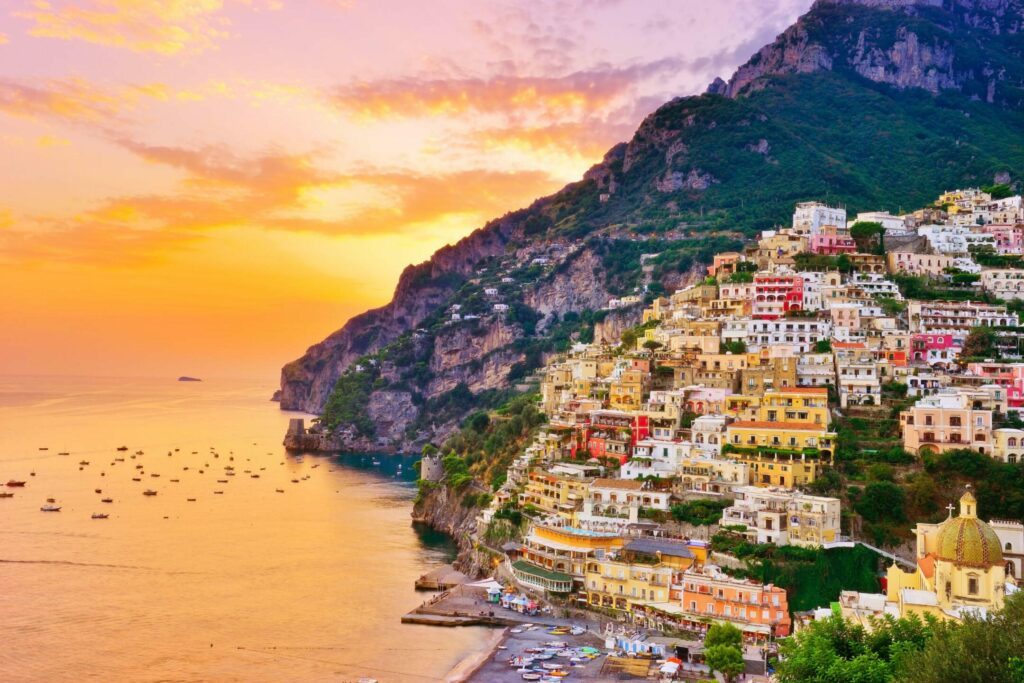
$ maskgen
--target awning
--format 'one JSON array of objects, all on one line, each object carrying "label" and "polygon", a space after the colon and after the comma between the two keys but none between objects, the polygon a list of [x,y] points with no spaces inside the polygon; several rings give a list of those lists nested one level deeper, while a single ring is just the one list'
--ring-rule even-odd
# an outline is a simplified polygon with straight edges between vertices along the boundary
[{"label": "awning", "polygon": [[519,560],[512,564],[512,568],[525,574],[538,578],[553,582],[571,583],[573,579],[570,575],[545,569],[522,560]]}]

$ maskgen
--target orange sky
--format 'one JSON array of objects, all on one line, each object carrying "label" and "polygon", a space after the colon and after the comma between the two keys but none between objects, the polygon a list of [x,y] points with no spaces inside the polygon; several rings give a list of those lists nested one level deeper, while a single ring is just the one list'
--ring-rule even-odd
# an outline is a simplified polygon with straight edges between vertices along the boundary
[{"label": "orange sky", "polygon": [[676,1],[579,0],[410,2],[354,0],[12,0],[0,4],[0,367],[0,374],[179,375],[276,377],[279,367],[359,312],[388,301],[400,270],[493,218],[575,179],[614,143],[626,139],[645,114],[672,96],[698,92],[717,75],[725,75],[806,9],[809,0],[763,3],[756,0]]}]

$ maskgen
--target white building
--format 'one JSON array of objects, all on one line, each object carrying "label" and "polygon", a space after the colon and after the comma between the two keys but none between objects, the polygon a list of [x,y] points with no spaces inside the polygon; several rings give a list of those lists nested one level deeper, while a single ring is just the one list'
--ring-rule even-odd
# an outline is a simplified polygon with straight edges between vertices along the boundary
[{"label": "white building", "polygon": [[981,270],[981,284],[983,289],[992,293],[1001,299],[1013,299],[1024,298],[1024,270],[1012,269],[992,268]]},{"label": "white building", "polygon": [[841,503],[837,498],[813,496],[791,489],[738,486],[733,489],[735,500],[733,505],[724,509],[720,526],[741,525],[747,527],[746,534],[758,543],[815,547],[840,540],[840,529]]},{"label": "white building", "polygon": [[810,352],[817,341],[831,337],[833,325],[829,321],[807,318],[782,318],[774,320],[762,320],[746,318],[724,320],[721,332],[723,342],[743,341],[748,352],[757,352],[772,346],[788,346],[793,354]]},{"label": "white building", "polygon": [[845,208],[831,207],[819,202],[803,202],[797,204],[792,219],[792,228],[796,233],[813,236],[819,234],[822,227],[827,225],[845,227],[847,223]]},{"label": "white building", "polygon": [[885,233],[889,235],[904,235],[910,233],[906,226],[905,216],[893,216],[887,211],[873,211],[871,212],[862,212],[858,213],[855,220],[850,222],[848,227],[852,227],[855,222],[871,222],[880,223],[885,229]]}]

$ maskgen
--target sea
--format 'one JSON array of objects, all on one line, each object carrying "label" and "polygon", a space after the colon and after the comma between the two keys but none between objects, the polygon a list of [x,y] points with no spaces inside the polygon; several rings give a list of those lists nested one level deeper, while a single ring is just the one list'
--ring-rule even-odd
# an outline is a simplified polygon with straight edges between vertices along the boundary
[{"label": "sea", "polygon": [[[401,682],[436,681],[484,642],[488,631],[478,628],[447,629],[400,624],[401,616],[430,596],[413,589],[416,577],[451,560],[455,549],[447,537],[412,525],[409,513],[415,493],[414,456],[364,454],[329,456],[287,454],[281,443],[290,416],[269,399],[275,387],[270,381],[25,377],[0,377],[0,491],[13,492],[14,498],[0,498],[0,681],[355,681],[362,677]],[[11,479],[27,481],[23,489],[4,486]],[[61,511],[40,511],[50,498]]]}]

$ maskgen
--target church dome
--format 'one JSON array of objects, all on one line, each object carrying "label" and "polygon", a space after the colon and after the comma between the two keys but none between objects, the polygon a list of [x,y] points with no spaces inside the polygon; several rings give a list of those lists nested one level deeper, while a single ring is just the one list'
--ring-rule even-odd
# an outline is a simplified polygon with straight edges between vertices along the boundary
[{"label": "church dome", "polygon": [[960,499],[961,513],[958,517],[947,519],[940,527],[937,539],[937,558],[960,566],[984,568],[1002,564],[1003,560],[1001,546],[999,539],[991,527],[976,516],[976,499],[969,491]]}]

